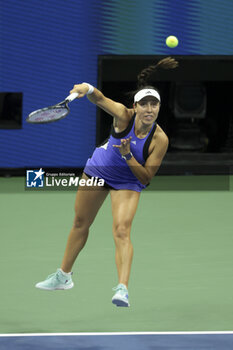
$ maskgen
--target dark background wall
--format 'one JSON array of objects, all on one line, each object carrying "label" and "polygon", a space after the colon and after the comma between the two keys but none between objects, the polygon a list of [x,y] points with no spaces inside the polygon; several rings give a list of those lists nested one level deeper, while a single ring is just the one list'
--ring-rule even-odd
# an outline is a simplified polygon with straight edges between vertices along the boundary
[{"label": "dark background wall", "polygon": [[[83,167],[87,158],[91,155],[96,143],[96,108],[85,99],[71,103],[71,113],[66,119],[47,125],[30,125],[25,122],[26,117],[32,110],[56,103],[68,95],[74,83],[86,81],[97,86],[98,68],[98,55],[233,55],[232,37],[233,29],[233,2],[226,0],[219,1],[179,0],[175,1],[161,0],[134,1],[114,0],[63,1],[59,0],[40,1],[30,0],[9,0],[0,2],[0,92],[22,92],[22,129],[0,129],[0,168],[41,167]],[[165,45],[166,37],[171,34],[177,36],[180,42],[178,48],[170,49]]]}]

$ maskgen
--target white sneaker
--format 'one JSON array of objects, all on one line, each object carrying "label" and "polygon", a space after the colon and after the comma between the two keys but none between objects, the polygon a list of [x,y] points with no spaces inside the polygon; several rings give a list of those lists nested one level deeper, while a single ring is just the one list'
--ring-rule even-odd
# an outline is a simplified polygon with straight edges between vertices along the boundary
[{"label": "white sneaker", "polygon": [[116,292],[112,299],[112,303],[116,305],[116,306],[123,307],[128,307],[130,306],[128,298],[128,291],[125,285],[123,284],[118,284],[118,286],[114,288],[113,287],[113,291],[117,291]]},{"label": "white sneaker", "polygon": [[72,280],[72,273],[68,274],[65,275],[62,271],[61,269],[57,269],[57,272],[50,275],[43,281],[36,284],[35,287],[40,289],[47,290],[62,290],[71,289],[74,285],[73,281]]}]

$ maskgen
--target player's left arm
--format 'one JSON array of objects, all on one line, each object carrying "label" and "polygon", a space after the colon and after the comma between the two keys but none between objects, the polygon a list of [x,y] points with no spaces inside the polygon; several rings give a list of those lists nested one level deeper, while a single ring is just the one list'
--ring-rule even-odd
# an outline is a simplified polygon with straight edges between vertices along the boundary
[{"label": "player's left arm", "polygon": [[149,155],[144,166],[143,166],[137,162],[137,160],[133,157],[129,160],[127,162],[131,170],[138,179],[143,185],[147,185],[151,180],[157,172],[167,151],[169,142],[168,138],[164,132],[159,132],[156,136],[153,149]]}]

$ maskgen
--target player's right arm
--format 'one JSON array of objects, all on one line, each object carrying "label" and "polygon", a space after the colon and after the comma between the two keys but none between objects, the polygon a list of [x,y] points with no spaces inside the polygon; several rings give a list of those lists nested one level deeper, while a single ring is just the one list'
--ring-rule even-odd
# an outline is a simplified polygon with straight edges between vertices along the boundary
[{"label": "player's right arm", "polygon": [[[122,104],[114,101],[109,98],[106,97],[101,91],[94,87],[94,91],[90,94],[87,95],[87,97],[89,101],[95,104],[100,108],[113,117],[116,125],[123,123],[124,124],[128,124],[128,123],[132,116],[133,112],[133,110],[126,107]],[[86,95],[87,93],[89,89],[88,85],[84,83],[75,85],[72,91],[71,89],[70,93],[77,92],[79,93],[78,99]]]}]

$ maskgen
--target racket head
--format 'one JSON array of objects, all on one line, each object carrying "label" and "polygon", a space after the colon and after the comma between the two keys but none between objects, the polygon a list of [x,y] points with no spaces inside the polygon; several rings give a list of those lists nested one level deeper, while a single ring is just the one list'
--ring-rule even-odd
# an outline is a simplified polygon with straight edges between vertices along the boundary
[{"label": "racket head", "polygon": [[70,110],[66,101],[65,101],[56,105],[40,109],[37,110],[30,113],[26,120],[28,123],[39,124],[49,123],[54,122],[60,120],[64,118],[69,114]]}]

